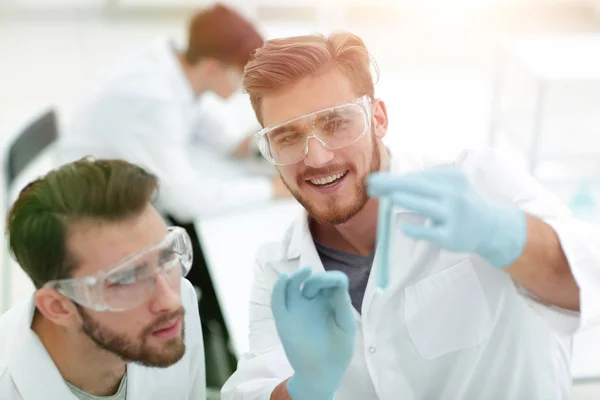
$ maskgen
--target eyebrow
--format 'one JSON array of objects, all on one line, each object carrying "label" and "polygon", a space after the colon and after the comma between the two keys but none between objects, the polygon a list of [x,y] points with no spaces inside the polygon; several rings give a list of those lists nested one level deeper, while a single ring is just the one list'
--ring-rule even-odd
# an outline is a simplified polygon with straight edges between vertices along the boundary
[{"label": "eyebrow", "polygon": [[342,115],[347,113],[340,109],[336,109],[332,110],[323,116],[328,118],[333,116],[333,117]]},{"label": "eyebrow", "polygon": [[175,254],[176,254],[176,250],[170,247],[168,248],[162,249],[159,254],[159,259],[162,258],[171,256]]},{"label": "eyebrow", "polygon": [[137,264],[131,268],[112,273],[113,274],[108,275],[108,281],[109,283],[113,283],[121,279],[129,277],[131,273],[136,274],[139,269],[147,267],[148,264],[144,262]]},{"label": "eyebrow", "polygon": [[339,109],[334,109],[327,113],[328,114],[321,115],[317,118],[317,122],[321,123],[328,119],[341,116],[345,113],[342,112],[341,113]]},{"label": "eyebrow", "polygon": [[[291,131],[296,130],[297,124],[295,121],[294,123],[285,125],[275,129],[270,132],[269,136],[272,138]],[[348,113],[341,112],[339,109],[334,109],[322,115],[318,115],[316,119],[316,123],[322,123],[328,119],[341,116]]]},{"label": "eyebrow", "polygon": [[296,130],[296,126],[295,124],[293,125],[285,125],[281,127],[274,129],[269,135],[271,138]]}]

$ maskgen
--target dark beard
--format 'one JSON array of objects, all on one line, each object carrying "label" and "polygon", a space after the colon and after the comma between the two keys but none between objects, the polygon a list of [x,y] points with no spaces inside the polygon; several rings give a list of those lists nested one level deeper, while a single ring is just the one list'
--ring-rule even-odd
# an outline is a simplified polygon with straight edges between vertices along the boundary
[{"label": "dark beard", "polygon": [[178,310],[175,314],[166,315],[144,330],[140,336],[140,339],[134,342],[123,335],[110,330],[100,325],[99,323],[86,313],[84,309],[78,306],[83,322],[80,330],[87,336],[100,348],[119,357],[126,362],[134,362],[147,367],[157,367],[162,368],[171,366],[182,358],[185,353],[184,330],[183,324],[182,329],[181,336],[167,341],[162,351],[157,351],[146,347],[147,339],[156,326],[165,322],[173,318],[178,315],[183,315],[183,309]]}]

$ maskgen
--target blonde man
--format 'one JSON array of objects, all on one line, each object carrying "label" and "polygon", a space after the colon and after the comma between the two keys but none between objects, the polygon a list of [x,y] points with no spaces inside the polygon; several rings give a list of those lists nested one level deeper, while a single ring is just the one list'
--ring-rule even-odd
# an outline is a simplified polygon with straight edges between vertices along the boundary
[{"label": "blonde man", "polygon": [[[582,326],[588,326],[600,317],[597,307],[600,257],[599,227],[572,220],[566,208],[528,175],[502,162],[492,150],[465,151],[449,163],[425,161],[422,157],[410,157],[397,148],[386,148],[382,141],[387,132],[388,115],[384,101],[375,97],[368,50],[359,38],[346,32],[327,37],[309,36],[273,40],[264,45],[245,68],[244,84],[263,128],[257,138],[263,155],[276,165],[285,184],[306,210],[292,225],[280,243],[266,245],[257,256],[250,307],[250,349],[222,391],[224,399],[318,400],[323,399],[467,399],[567,399],[570,386],[570,362],[573,331]],[[379,197],[389,197],[396,206],[388,221],[396,234],[389,249],[375,249]],[[388,283],[379,288],[374,260],[383,259],[390,250]]]}]

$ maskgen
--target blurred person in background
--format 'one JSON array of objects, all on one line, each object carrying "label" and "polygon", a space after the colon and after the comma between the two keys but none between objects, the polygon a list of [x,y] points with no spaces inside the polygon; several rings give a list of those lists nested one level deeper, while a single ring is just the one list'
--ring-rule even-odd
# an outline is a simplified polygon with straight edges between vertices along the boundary
[{"label": "blurred person in background", "polygon": [[7,231],[10,248],[18,263],[35,285],[36,291],[0,317],[0,399],[13,400],[67,399],[162,400],[167,398],[204,400],[206,395],[203,339],[195,290],[185,276],[191,267],[192,247],[185,230],[179,227],[168,227],[153,205],[158,189],[158,178],[141,167],[119,160],[80,160],[50,172],[24,188],[10,210],[7,219]]},{"label": "blurred person in background", "polygon": [[[89,155],[104,158],[119,158],[144,166],[159,177],[161,188],[157,206],[170,222],[187,230],[194,246],[194,266],[188,278],[201,292],[200,311],[206,325],[216,320],[221,331],[227,331],[194,226],[194,221],[199,217],[289,196],[289,192],[280,179],[257,175],[233,176],[226,171],[230,165],[225,160],[234,155],[242,156],[248,152],[248,140],[240,142],[230,115],[214,101],[204,101],[212,107],[196,107],[204,95],[226,99],[240,89],[243,69],[253,51],[262,45],[263,40],[253,25],[234,10],[218,4],[195,14],[189,24],[187,49],[178,50],[170,39],[161,39],[149,49],[134,57],[115,71],[110,79],[104,83],[77,109],[58,145],[59,164]],[[205,340],[210,340],[210,334],[205,326]]]},{"label": "blurred person in background", "polygon": [[[279,242],[264,246],[257,254],[250,300],[249,349],[222,390],[222,399],[284,400],[377,399],[385,400],[452,399],[528,399],[567,400],[571,386],[571,356],[574,332],[595,325],[600,318],[599,226],[573,219],[567,207],[528,174],[505,161],[492,149],[471,149],[445,160],[383,144],[388,130],[388,113],[385,103],[375,96],[369,54],[362,40],[351,33],[337,33],[327,37],[316,35],[269,40],[245,67],[244,85],[263,129],[257,136],[262,155],[276,166],[286,185],[305,209]],[[378,225],[393,231],[388,248],[377,246]],[[388,214],[380,215],[383,197],[397,206]],[[380,264],[390,253],[388,274],[381,275]]]},{"label": "blurred person in background", "polygon": [[60,164],[86,156],[122,158],[145,166],[158,176],[161,182],[161,194],[157,204],[161,210],[183,223],[192,222],[198,217],[244,205],[262,202],[288,195],[287,190],[280,180],[257,176],[249,176],[225,181],[211,161],[198,160],[198,154],[190,151],[197,148],[203,157],[243,155],[247,153],[248,139],[242,140],[225,108],[209,102],[210,107],[194,107],[205,93],[227,99],[240,89],[242,71],[253,50],[262,45],[263,41],[256,29],[238,13],[221,5],[216,5],[195,15],[189,24],[187,49],[180,51],[170,39],[161,39],[117,68],[74,112],[73,118],[67,124],[57,150]]}]

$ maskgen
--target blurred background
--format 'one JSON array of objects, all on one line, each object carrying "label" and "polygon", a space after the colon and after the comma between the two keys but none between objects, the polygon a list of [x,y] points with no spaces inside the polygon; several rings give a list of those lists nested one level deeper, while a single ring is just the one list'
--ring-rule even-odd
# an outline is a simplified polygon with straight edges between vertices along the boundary
[{"label": "blurred background", "polygon": [[[224,2],[250,18],[266,38],[348,29],[362,37],[377,63],[380,75],[375,94],[387,103],[390,125],[387,141],[406,147],[437,153],[451,153],[461,148],[491,144],[506,151],[515,163],[521,163],[547,187],[564,200],[578,217],[599,221],[600,190],[600,0],[241,0]],[[0,0],[0,148],[4,155],[26,125],[49,109],[55,111],[59,128],[68,121],[79,101],[122,60],[162,35],[184,44],[190,13],[213,3],[200,0]],[[572,399],[600,399],[600,347],[600,329],[580,333],[576,343],[573,370],[576,382]],[[3,271],[10,267],[11,296],[5,296],[0,313],[32,290],[32,286],[14,265],[3,265]],[[252,125],[254,116],[245,96],[241,93],[224,104],[241,124]],[[3,177],[4,208],[10,202],[9,191],[14,190]],[[41,162],[31,172],[35,177],[50,166]],[[6,257],[5,245],[0,251]]]}]

